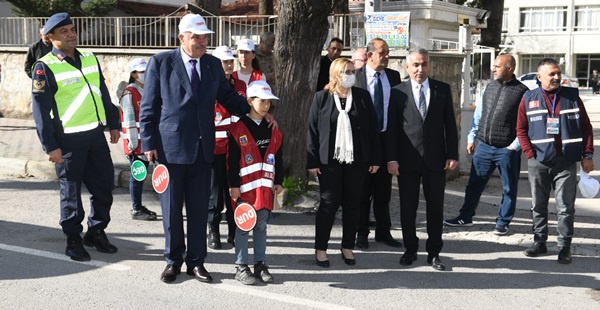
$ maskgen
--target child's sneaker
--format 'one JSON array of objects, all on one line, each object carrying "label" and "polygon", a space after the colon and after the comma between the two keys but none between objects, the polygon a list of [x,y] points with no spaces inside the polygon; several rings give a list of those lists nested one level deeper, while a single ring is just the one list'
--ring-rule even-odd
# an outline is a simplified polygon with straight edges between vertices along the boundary
[{"label": "child's sneaker", "polygon": [[245,285],[253,285],[256,283],[256,279],[253,275],[249,267],[244,265],[240,265],[236,267],[236,272],[235,279]]},{"label": "child's sneaker", "polygon": [[273,278],[268,269],[268,266],[263,262],[259,262],[254,265],[254,277],[262,281],[262,282],[269,283],[273,282]]}]

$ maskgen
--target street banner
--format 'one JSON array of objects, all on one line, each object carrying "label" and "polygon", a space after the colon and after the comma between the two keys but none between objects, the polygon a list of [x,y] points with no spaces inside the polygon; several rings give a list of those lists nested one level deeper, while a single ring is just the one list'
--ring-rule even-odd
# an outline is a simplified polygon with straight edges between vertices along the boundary
[{"label": "street banner", "polygon": [[386,41],[390,48],[401,49],[409,49],[410,45],[409,38],[410,12],[365,12],[364,24],[366,43],[375,38],[380,38]]}]

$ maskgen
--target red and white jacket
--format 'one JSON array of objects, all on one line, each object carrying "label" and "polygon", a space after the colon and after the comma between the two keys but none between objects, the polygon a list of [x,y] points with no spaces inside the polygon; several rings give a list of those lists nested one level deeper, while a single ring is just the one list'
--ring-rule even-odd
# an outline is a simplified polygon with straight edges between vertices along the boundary
[{"label": "red and white jacket", "polygon": [[[139,91],[135,87],[130,84],[130,85],[126,87],[121,98],[122,101],[123,97],[130,95],[131,97],[131,105],[133,106],[133,110],[135,118],[135,126],[138,130],[132,130],[128,133],[127,129],[133,124],[126,124],[125,117],[123,112],[123,108],[119,109],[121,118],[123,138],[124,153],[127,155],[139,155],[143,154],[141,151],[141,140],[139,137],[140,128],[139,119],[140,105],[142,97]],[[137,148],[132,152],[128,149],[129,138],[129,134],[136,134],[138,142]]]},{"label": "red and white jacket", "polygon": [[215,146],[214,155],[220,155],[227,153],[228,140],[227,131],[232,123],[238,122],[239,116],[231,115],[228,110],[217,102],[215,105],[215,115],[214,119],[215,129]]},{"label": "red and white jacket", "polygon": [[240,172],[240,184],[241,200],[250,204],[257,210],[263,209],[272,210],[274,194],[273,190],[275,177],[275,160],[277,152],[281,146],[282,140],[282,133],[278,130],[273,129],[268,147],[265,153],[265,158],[262,157],[254,139],[248,129],[243,122],[234,123],[230,128],[230,133],[235,140],[240,149],[241,156],[239,160]]},{"label": "red and white jacket", "polygon": [[[234,88],[241,96],[246,97],[246,90],[248,86],[246,84],[243,80],[239,79],[237,70],[236,71],[232,73],[232,76],[235,81]],[[263,74],[262,72],[257,70],[253,70],[250,77],[249,84],[257,80],[262,80]]]}]

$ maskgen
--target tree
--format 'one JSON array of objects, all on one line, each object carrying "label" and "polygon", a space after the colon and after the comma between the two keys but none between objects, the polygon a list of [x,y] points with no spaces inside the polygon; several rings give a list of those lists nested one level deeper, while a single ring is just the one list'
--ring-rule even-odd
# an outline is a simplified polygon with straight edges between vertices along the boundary
[{"label": "tree", "polygon": [[258,15],[273,15],[274,13],[274,5],[273,0],[259,0],[259,4]]},{"label": "tree", "polygon": [[328,17],[334,8],[341,0],[279,0],[278,7],[278,25],[276,33],[275,55],[276,61],[276,88],[280,99],[280,104],[274,112],[279,125],[283,132],[285,141],[283,146],[285,175],[296,178],[307,179],[307,173],[305,168],[306,156],[307,117],[316,88],[316,84],[319,68],[319,62],[323,44],[327,37],[328,29]]},{"label": "tree", "polygon": [[192,7],[190,7],[190,9],[193,13],[198,14],[205,16],[208,11],[209,15],[220,16],[221,12],[221,0],[193,0],[192,2],[197,8],[201,8],[201,10],[196,10]]},{"label": "tree", "polygon": [[14,6],[12,11],[16,16],[27,17],[43,17],[50,16],[59,12],[66,12],[73,16],[103,16],[116,7],[118,0],[90,0],[88,1],[76,0],[3,0],[10,3]]}]

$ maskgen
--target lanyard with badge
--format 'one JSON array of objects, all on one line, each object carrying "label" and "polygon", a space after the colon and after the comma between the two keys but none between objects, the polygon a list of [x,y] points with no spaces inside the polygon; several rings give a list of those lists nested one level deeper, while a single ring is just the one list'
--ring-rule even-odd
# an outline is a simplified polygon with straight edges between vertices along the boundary
[{"label": "lanyard with badge", "polygon": [[[559,88],[555,94],[553,99],[551,112],[551,116],[547,120],[547,124],[546,133],[549,134],[556,135],[560,133],[560,122],[558,117],[554,117],[556,102],[560,88]],[[546,92],[542,88],[542,91],[544,95],[549,102],[550,100]]]}]

